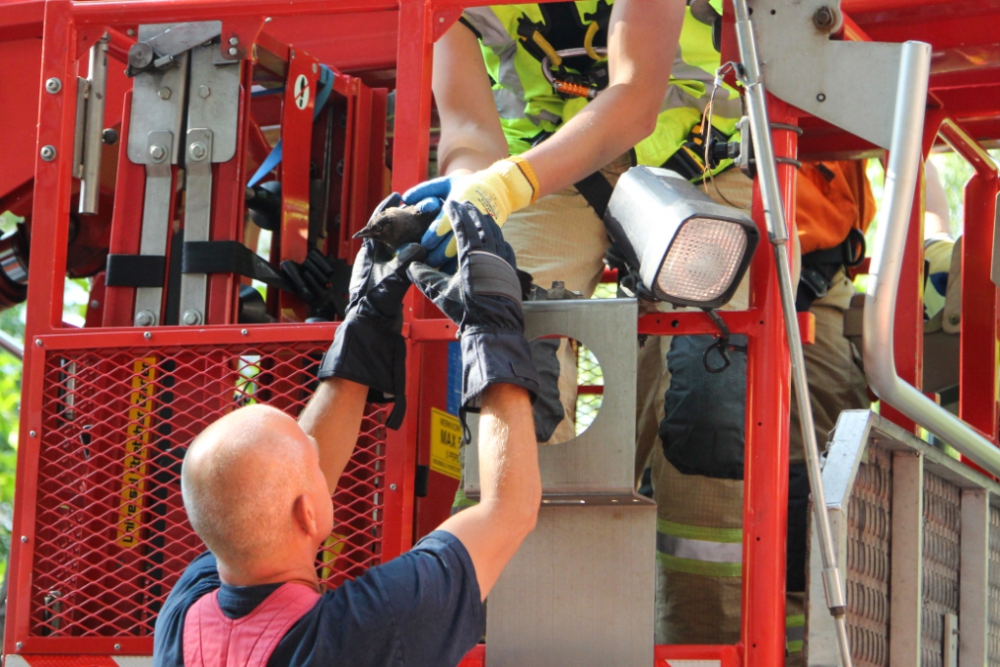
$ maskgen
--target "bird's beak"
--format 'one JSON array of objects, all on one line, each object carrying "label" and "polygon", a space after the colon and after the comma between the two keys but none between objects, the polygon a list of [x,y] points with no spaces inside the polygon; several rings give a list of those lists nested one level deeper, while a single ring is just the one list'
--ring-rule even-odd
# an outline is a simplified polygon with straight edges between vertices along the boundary
[{"label": "bird's beak", "polygon": [[371,228],[365,227],[352,236],[356,239],[361,238],[374,238],[373,230]]}]

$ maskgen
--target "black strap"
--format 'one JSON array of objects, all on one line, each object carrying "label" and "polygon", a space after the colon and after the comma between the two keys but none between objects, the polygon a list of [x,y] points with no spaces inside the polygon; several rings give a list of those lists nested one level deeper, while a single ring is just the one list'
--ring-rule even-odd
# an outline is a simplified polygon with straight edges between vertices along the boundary
[{"label": "black strap", "polygon": [[576,188],[594,210],[599,217],[603,219],[613,192],[613,187],[607,179],[600,171],[593,173],[575,184]]},{"label": "black strap", "polygon": [[166,256],[157,255],[137,255],[109,254],[107,258],[105,283],[107,286],[140,288],[149,287],[165,287]]},{"label": "black strap", "polygon": [[832,265],[851,267],[857,266],[864,260],[866,251],[866,240],[863,232],[857,228],[851,228],[846,238],[839,244],[832,248],[815,251],[802,255],[802,265],[807,266]]},{"label": "black strap", "polygon": [[294,292],[283,277],[267,262],[247,247],[237,241],[193,241],[184,243],[183,251],[182,274],[203,273],[207,274],[218,273],[233,273],[260,281],[269,286]]}]

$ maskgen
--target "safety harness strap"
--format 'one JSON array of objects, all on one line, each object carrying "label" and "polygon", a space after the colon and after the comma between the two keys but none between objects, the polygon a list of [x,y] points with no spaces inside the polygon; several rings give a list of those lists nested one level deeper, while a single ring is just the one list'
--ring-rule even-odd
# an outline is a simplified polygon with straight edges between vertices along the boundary
[{"label": "safety harness strap", "polygon": [[191,274],[233,273],[260,281],[267,285],[295,293],[295,291],[279,273],[266,261],[241,243],[234,241],[196,241],[183,243],[182,273]]},{"label": "safety harness strap", "polygon": [[161,255],[139,255],[109,254],[107,258],[105,284],[110,287],[121,287],[144,288],[150,287],[161,288],[165,286],[166,263],[166,257]]},{"label": "safety harness strap", "polygon": [[599,217],[603,219],[613,192],[613,188],[605,176],[598,170],[575,184],[576,188],[594,210]]}]

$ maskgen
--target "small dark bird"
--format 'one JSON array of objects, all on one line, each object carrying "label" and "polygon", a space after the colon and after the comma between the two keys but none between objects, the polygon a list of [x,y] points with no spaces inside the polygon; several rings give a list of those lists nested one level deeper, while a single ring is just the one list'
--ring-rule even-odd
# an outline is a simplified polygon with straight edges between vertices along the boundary
[{"label": "small dark bird", "polygon": [[409,243],[419,243],[430,225],[440,212],[436,208],[422,214],[416,205],[388,208],[373,216],[365,227],[354,235],[354,238],[370,238],[380,242],[395,250]]}]

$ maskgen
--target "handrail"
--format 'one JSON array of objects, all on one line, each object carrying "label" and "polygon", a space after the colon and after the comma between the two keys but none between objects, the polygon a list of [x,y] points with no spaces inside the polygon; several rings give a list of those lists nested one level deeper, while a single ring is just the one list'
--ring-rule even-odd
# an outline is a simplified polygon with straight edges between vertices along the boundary
[{"label": "handrail", "polygon": [[1000,450],[964,422],[942,408],[897,374],[894,353],[894,327],[897,296],[918,172],[922,159],[922,133],[929,78],[930,46],[917,42],[908,42],[903,45],[888,167],[886,173],[884,197],[876,234],[865,302],[863,333],[863,356],[869,384],[877,396],[994,475],[1000,476]]}]

